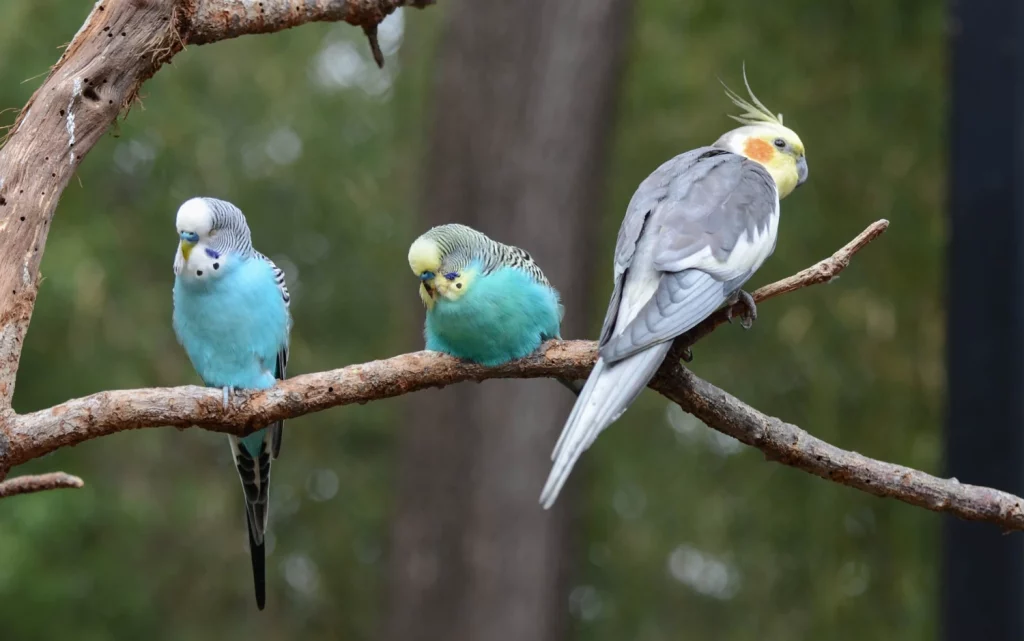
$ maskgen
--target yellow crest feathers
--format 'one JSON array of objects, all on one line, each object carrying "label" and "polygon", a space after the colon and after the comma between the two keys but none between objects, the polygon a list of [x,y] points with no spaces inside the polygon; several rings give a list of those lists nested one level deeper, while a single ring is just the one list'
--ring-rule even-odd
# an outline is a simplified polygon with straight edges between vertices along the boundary
[{"label": "yellow crest feathers", "polygon": [[772,124],[783,126],[783,117],[781,113],[773,114],[754,94],[747,79],[744,62],[743,67],[743,77],[746,88],[753,103],[749,102],[728,87],[723,81],[719,80],[723,86],[729,99],[738,107],[744,110],[743,114],[736,116],[730,115],[729,117],[745,125]]}]

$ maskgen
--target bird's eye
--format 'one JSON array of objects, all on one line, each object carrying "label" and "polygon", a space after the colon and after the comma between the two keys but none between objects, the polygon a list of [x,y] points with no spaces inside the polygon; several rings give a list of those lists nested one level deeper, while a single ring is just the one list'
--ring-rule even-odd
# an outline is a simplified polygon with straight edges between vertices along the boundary
[{"label": "bird's eye", "polygon": [[450,281],[452,281],[456,279],[459,275],[457,272],[450,272],[445,274],[445,278]]},{"label": "bird's eye", "polygon": [[420,280],[425,282],[434,278],[434,273],[429,271],[425,271],[420,274]]},{"label": "bird's eye", "polygon": [[774,141],[774,145],[778,148],[780,149],[784,149],[786,147],[786,143],[784,139],[780,138],[776,138]]}]

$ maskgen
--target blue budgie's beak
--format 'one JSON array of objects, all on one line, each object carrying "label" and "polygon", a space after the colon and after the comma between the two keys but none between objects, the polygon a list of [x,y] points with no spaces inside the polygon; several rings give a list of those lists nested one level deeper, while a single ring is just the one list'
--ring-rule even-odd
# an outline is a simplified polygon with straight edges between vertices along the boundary
[{"label": "blue budgie's beak", "polygon": [[181,240],[180,244],[183,258],[187,261],[193,248],[197,243],[199,238],[198,234],[194,232],[182,231],[179,235]]}]

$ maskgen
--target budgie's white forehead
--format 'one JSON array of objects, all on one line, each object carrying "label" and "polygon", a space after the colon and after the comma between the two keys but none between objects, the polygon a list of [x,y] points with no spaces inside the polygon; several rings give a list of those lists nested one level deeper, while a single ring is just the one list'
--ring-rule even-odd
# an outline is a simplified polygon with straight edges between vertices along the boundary
[{"label": "budgie's white forehead", "polygon": [[191,231],[203,236],[209,233],[213,225],[213,212],[205,199],[197,197],[185,201],[179,208],[176,219],[176,228],[180,231]]},{"label": "budgie's white forehead", "polygon": [[425,234],[417,239],[410,248],[408,256],[409,263],[413,273],[418,274],[428,271],[434,271],[440,268],[442,260],[441,251],[436,241]]}]

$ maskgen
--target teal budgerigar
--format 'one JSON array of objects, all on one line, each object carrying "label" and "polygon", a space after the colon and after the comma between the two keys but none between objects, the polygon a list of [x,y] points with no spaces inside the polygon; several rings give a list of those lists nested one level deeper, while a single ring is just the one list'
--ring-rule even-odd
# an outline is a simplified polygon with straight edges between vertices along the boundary
[{"label": "teal budgerigar", "polygon": [[441,352],[485,366],[495,366],[530,355],[546,340],[560,338],[560,325],[563,313],[558,293],[550,284],[538,266],[525,250],[497,242],[470,227],[458,224],[448,224],[431,228],[411,245],[408,256],[410,267],[420,281],[419,294],[427,310],[424,332],[427,349]]},{"label": "teal budgerigar", "polygon": [[553,504],[579,457],[609,425],[617,420],[646,387],[671,349],[672,342],[724,304],[744,302],[743,326],[748,328],[757,316],[753,297],[740,289],[774,251],[780,218],[780,202],[808,179],[808,169],[804,146],[799,136],[755,97],[743,73],[750,101],[727,89],[727,96],[745,113],[732,117],[743,125],[720,136],[711,146],[697,148],[666,161],[641,183],[632,198],[620,228],[614,256],[613,289],[598,345],[600,355],[565,425],[553,454],[554,464],[540,499],[546,509]]},{"label": "teal budgerigar", "polygon": [[[173,328],[205,386],[223,388],[223,401],[226,409],[235,389],[267,389],[286,376],[291,318],[289,310],[290,299],[282,270],[252,247],[250,231],[243,213],[229,202],[210,198],[193,198],[182,204],[177,213],[176,226],[180,241],[174,261]],[[280,454],[283,422],[278,422],[243,438],[229,436],[231,450],[244,493],[257,606],[262,610],[265,604],[265,536],[269,511],[270,460]]]}]

